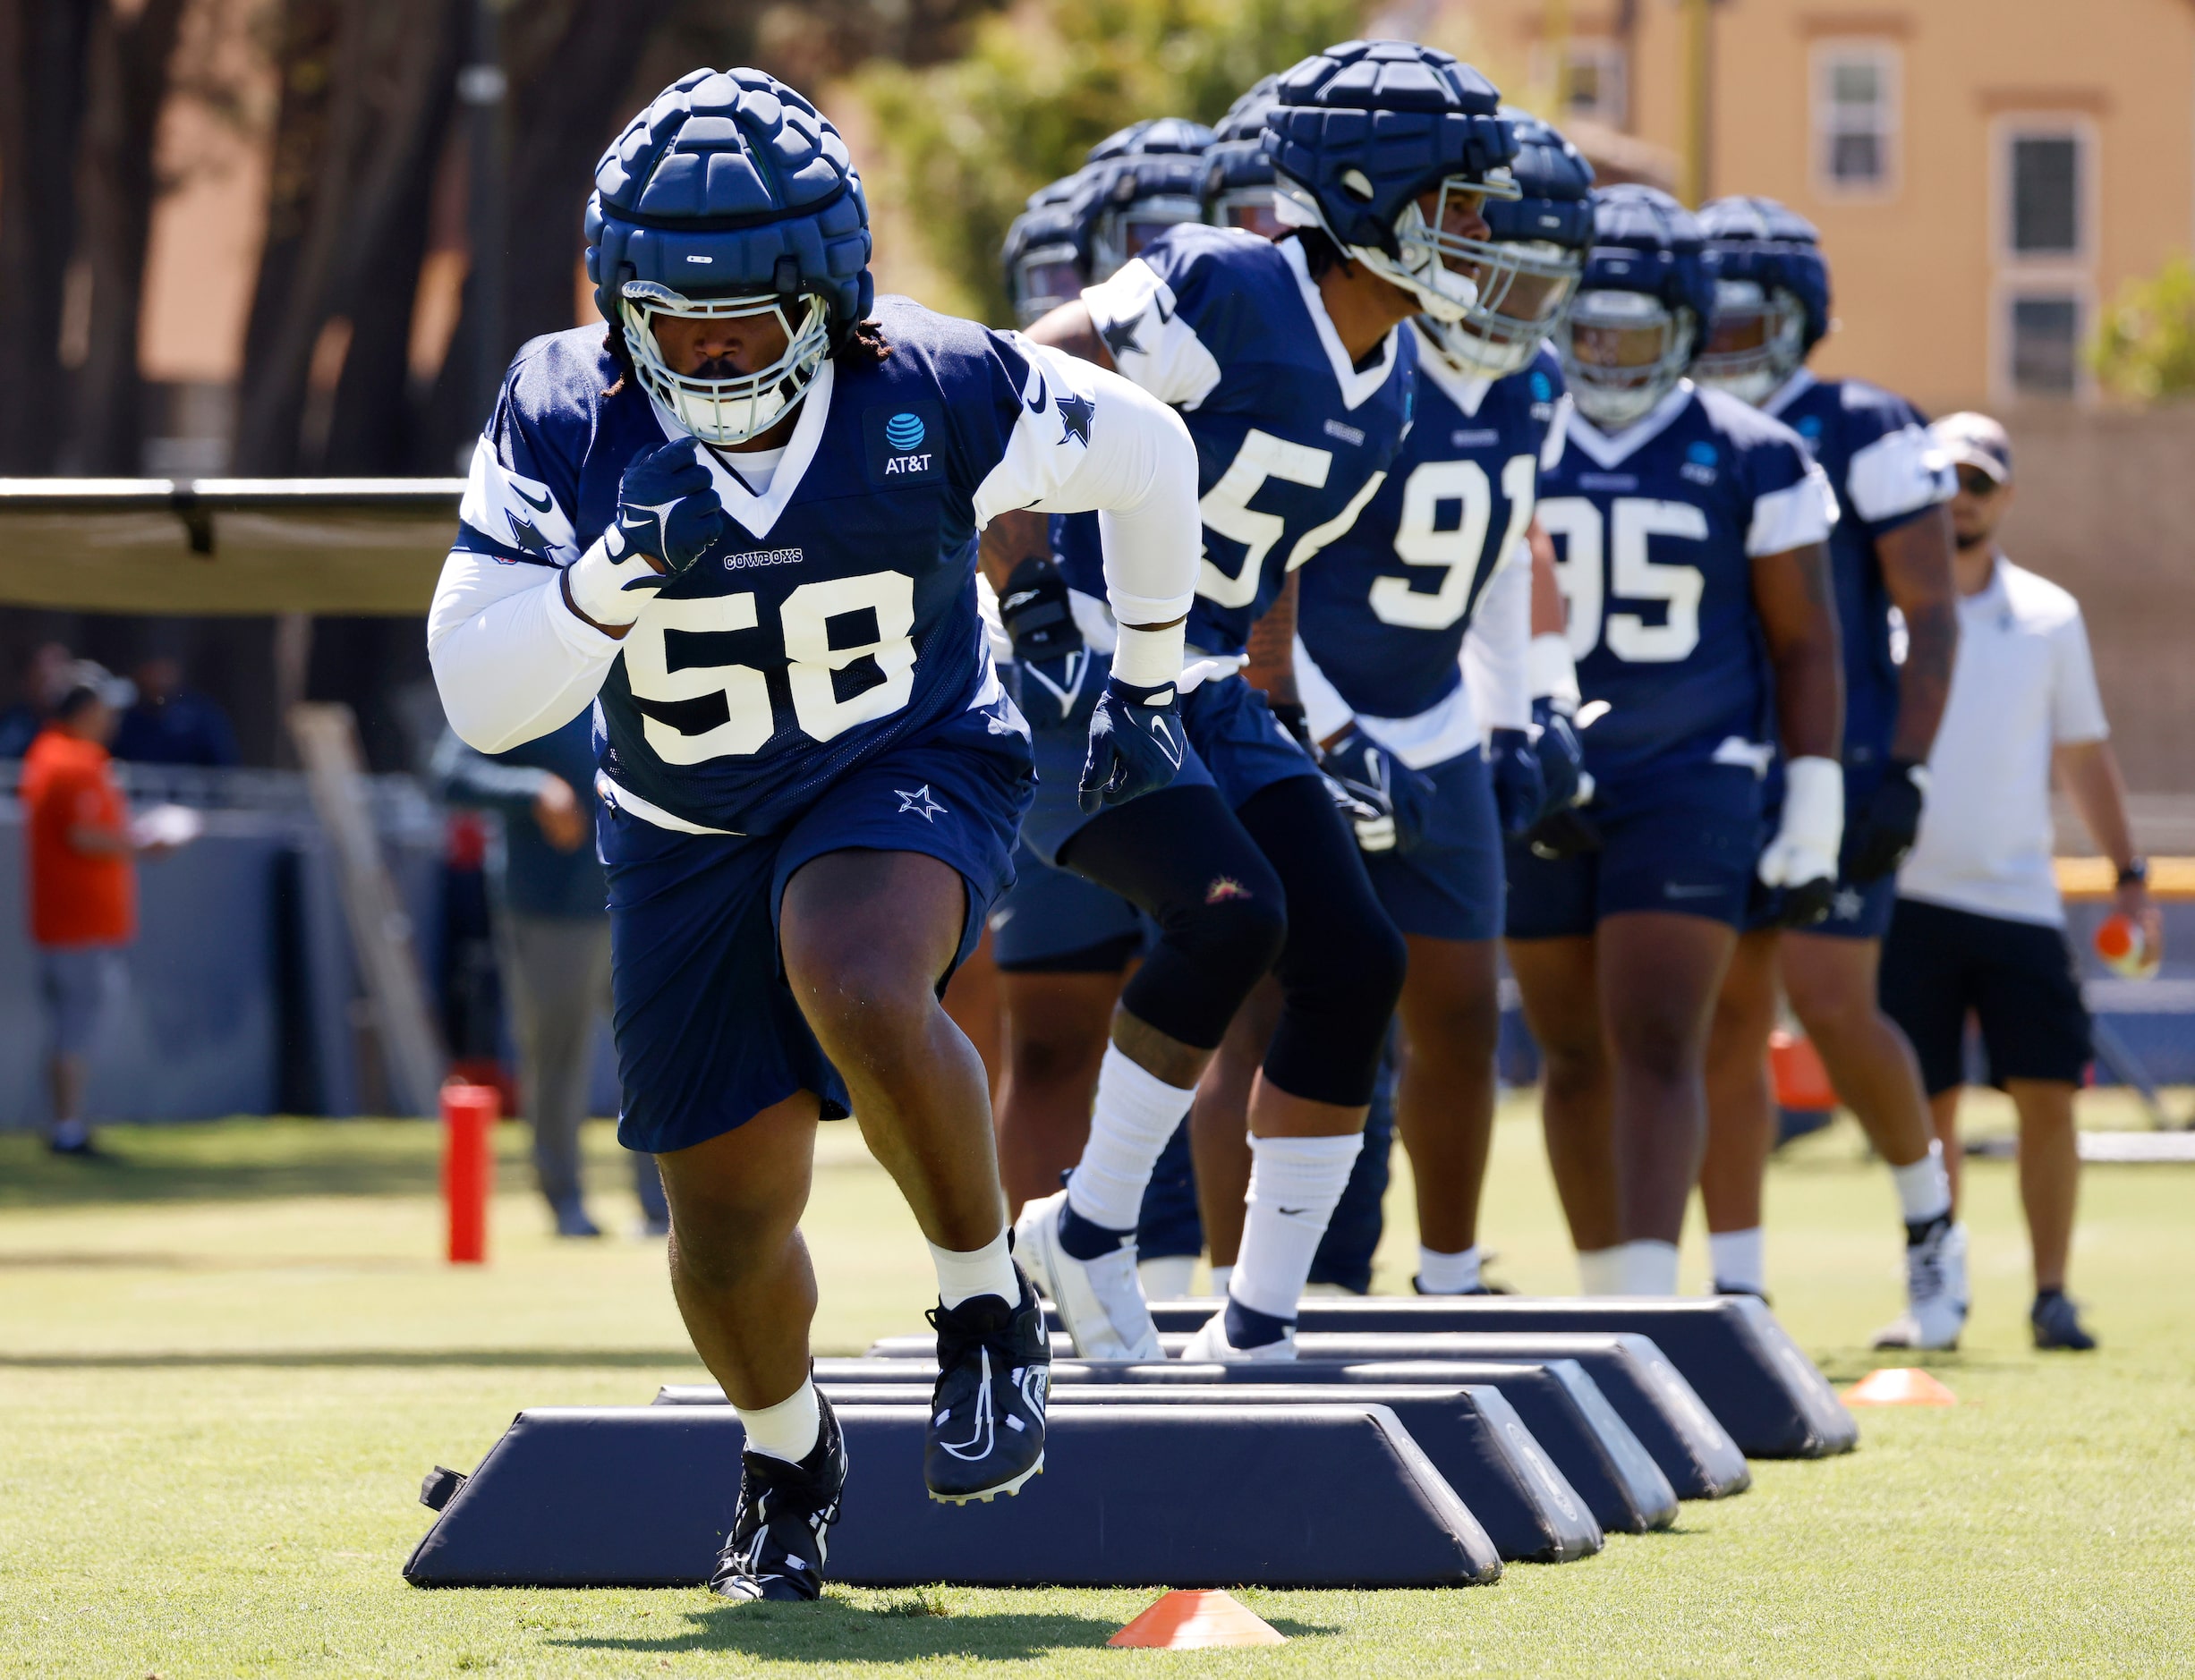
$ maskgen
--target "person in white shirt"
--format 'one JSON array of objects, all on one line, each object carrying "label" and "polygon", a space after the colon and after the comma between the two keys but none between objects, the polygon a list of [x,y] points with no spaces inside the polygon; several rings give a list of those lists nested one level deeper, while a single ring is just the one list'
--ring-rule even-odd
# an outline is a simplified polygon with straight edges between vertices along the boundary
[{"label": "person in white shirt", "polygon": [[1914,849],[1899,873],[1897,903],[1882,963],[1881,1003],[1915,1045],[1955,1194],[1958,1187],[1956,1126],[1967,1016],[1978,1017],[1992,1082],[2011,1095],[2019,1116],[2021,1192],[2030,1233],[2037,1292],[2029,1318],[2037,1347],[2088,1350],[2097,1345],[2064,1289],[2079,1171],[2072,1099],[2090,1055],[2089,1021],[2068,947],[2052,863],[2051,777],[2054,774],[2118,872],[2117,907],[2160,950],[2161,920],[2147,892],[2145,861],[2136,854],[2079,604],[2065,590],[2009,562],[1994,536],[2012,498],[2012,452],[2001,425],[1970,412],[1939,420],[1933,431],[1957,467],[1959,489],[1952,504],[1961,630],[1950,698],[1929,760],[1931,791]]}]

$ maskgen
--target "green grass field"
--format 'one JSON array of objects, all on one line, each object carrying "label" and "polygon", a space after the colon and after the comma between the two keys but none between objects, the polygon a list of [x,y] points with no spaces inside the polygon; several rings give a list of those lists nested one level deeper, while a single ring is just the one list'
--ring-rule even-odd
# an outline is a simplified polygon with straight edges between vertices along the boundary
[{"label": "green grass field", "polygon": [[[1243,1594],[1292,1642],[1280,1649],[1170,1655],[1102,1649],[1153,1591],[832,1591],[821,1606],[730,1608],[694,1591],[415,1591],[398,1569],[431,1516],[413,1501],[421,1475],[436,1462],[469,1469],[523,1405],[646,1402],[660,1381],[698,1379],[665,1285],[660,1243],[551,1242],[507,1126],[490,1267],[454,1270],[439,1263],[434,1130],[409,1123],[243,1122],[110,1133],[113,1165],[51,1162],[21,1134],[0,1141],[0,1672],[50,1676],[569,1675],[1214,1672],[1320,1676],[2159,1674],[2195,1669],[2195,1170],[2155,1167],[2089,1169],[2074,1270],[2105,1350],[2087,1359],[2033,1354],[2024,1334],[2028,1270],[2009,1164],[1970,1165],[1976,1313],[1963,1352],[1928,1362],[1966,1403],[1955,1410],[1864,1412],[1861,1451],[1832,1462],[1756,1464],[1753,1491],[1722,1504],[1688,1504],[1674,1532],[1613,1540],[1602,1556],[1566,1566],[1512,1565],[1496,1587],[1442,1592]],[[1847,1124],[1797,1147],[1773,1172],[1771,1280],[1784,1322],[1840,1382],[1871,1367],[1865,1339],[1899,1304],[1892,1192]],[[808,1226],[824,1289],[818,1347],[840,1353],[919,1322],[929,1273],[915,1228],[849,1128],[830,1129]],[[1487,1222],[1504,1279],[1529,1291],[1574,1286],[1527,1101],[1505,1107]],[[591,1127],[598,1204],[625,1226],[635,1213],[606,1127]],[[1399,1183],[1380,1285],[1404,1288],[1415,1236]],[[2089,1124],[2129,1118],[2097,1096]],[[1978,1128],[2005,1118],[1977,1099]]]}]

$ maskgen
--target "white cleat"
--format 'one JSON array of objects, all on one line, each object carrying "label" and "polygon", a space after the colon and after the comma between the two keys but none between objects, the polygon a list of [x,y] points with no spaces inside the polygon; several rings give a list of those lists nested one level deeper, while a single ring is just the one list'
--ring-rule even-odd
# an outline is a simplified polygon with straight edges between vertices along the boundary
[{"label": "white cleat", "polygon": [[1088,1262],[1071,1256],[1060,1246],[1058,1229],[1066,1209],[1066,1191],[1025,1205],[1015,1227],[1014,1252],[1035,1284],[1054,1303],[1078,1356],[1085,1359],[1150,1361],[1163,1358],[1164,1353],[1138,1278],[1135,1249],[1131,1244]]},{"label": "white cleat", "polygon": [[1877,1334],[1872,1344],[1876,1348],[1906,1348],[1927,1351],[1955,1350],[1968,1313],[1967,1232],[1964,1225],[1946,1220],[1936,1225],[1920,1243],[1908,1244],[1906,1252],[1908,1311]]},{"label": "white cleat", "polygon": [[1249,1348],[1238,1348],[1229,1341],[1225,1325],[1226,1312],[1224,1306],[1195,1332],[1178,1357],[1188,1362],[1294,1362],[1297,1356],[1294,1328],[1289,1328],[1279,1340]]}]

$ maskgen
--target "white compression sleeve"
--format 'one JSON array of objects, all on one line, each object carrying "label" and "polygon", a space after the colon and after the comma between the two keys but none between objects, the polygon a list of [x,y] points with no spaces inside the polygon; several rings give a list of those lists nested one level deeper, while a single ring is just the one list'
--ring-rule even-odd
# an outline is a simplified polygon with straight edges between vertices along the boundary
[{"label": "white compression sleeve", "polygon": [[495,753],[549,733],[576,717],[595,697],[621,643],[578,618],[564,602],[560,569],[501,564],[489,556],[455,550],[447,559],[427,620],[428,649],[444,712],[459,737],[480,751]]},{"label": "white compression sleeve", "polygon": [[1527,650],[1530,641],[1531,569],[1528,550],[1520,541],[1485,589],[1463,646],[1464,671],[1476,716],[1485,729],[1526,729],[1531,719]]}]

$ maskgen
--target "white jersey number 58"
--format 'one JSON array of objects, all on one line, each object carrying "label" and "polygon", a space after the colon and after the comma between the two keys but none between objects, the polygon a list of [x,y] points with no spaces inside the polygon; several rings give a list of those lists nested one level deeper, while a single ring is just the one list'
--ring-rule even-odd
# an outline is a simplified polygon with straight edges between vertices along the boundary
[{"label": "white jersey number 58", "polygon": [[[810,739],[827,742],[852,726],[889,715],[908,704],[915,670],[913,579],[903,573],[884,572],[802,584],[781,604],[779,617],[795,721]],[[721,692],[728,712],[725,722],[691,735],[651,716],[644,719],[643,736],[660,760],[687,766],[759,751],[776,729],[764,673],[749,665],[672,665],[670,632],[719,633],[757,627],[756,597],[744,593],[661,602],[632,631],[621,653],[634,696],[653,703],[690,700]],[[838,698],[833,674],[864,658],[872,658],[883,677],[845,700]],[[874,614],[876,640],[831,647],[830,621],[865,612]]]}]

